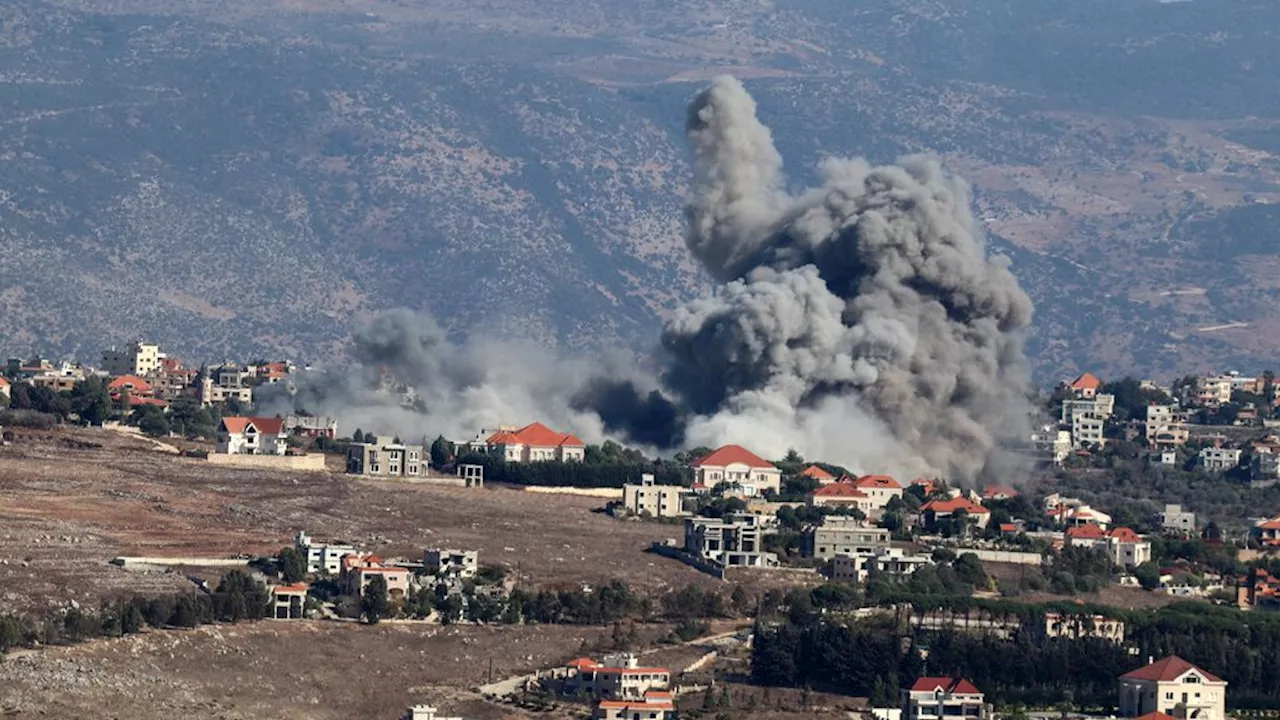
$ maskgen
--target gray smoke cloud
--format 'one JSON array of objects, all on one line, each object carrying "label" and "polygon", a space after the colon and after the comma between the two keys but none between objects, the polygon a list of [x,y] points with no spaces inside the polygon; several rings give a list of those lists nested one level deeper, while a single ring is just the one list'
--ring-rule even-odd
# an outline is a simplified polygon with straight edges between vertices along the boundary
[{"label": "gray smoke cloud", "polygon": [[[646,375],[624,358],[569,359],[540,348],[484,339],[451,344],[431,319],[401,311],[379,318],[355,339],[354,356],[365,370],[337,381],[303,384],[294,402],[372,430],[467,439],[481,428],[541,420],[595,442],[609,436],[654,449],[737,443],[774,459],[791,449],[862,472],[888,472],[906,479],[928,473],[966,482],[999,472],[1006,457],[1000,448],[1029,436],[1028,368],[1021,346],[1033,309],[1002,256],[989,256],[971,215],[969,187],[928,158],[910,157],[893,166],[873,166],[859,159],[827,159],[820,165],[821,186],[798,193],[787,193],[782,161],[768,129],[757,119],[755,102],[737,80],[722,77],[690,103],[686,129],[693,148],[695,175],[687,211],[686,245],[711,276],[723,283],[714,294],[678,307],[661,332],[660,374]],[[388,375],[416,389],[415,408],[404,408],[397,394],[370,392]]]}]

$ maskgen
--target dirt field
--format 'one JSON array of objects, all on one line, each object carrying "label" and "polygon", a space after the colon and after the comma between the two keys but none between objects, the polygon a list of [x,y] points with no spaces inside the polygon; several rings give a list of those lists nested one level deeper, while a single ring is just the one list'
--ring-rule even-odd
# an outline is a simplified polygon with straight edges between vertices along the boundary
[{"label": "dirt field", "polygon": [[336,474],[271,472],[211,467],[199,460],[158,453],[147,441],[104,431],[72,430],[48,433],[25,433],[12,445],[0,449],[0,611],[33,609],[71,600],[95,606],[100,599],[124,593],[176,590],[191,586],[179,573],[144,573],[111,566],[107,561],[119,555],[227,557],[242,553],[271,553],[290,543],[295,532],[303,529],[317,539],[341,538],[385,556],[420,558],[424,548],[437,546],[478,549],[482,563],[502,563],[528,583],[602,583],[620,577],[637,589],[655,595],[676,584],[716,582],[686,566],[643,552],[652,541],[680,535],[679,526],[616,521],[596,511],[602,501],[589,497],[529,493],[507,488],[472,490],[367,481]]}]

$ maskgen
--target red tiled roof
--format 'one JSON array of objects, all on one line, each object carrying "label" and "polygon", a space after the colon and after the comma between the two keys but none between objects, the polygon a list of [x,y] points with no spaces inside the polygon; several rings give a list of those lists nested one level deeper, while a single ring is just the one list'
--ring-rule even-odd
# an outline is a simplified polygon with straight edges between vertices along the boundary
[{"label": "red tiled roof", "polygon": [[521,445],[537,447],[585,447],[585,443],[572,434],[561,433],[551,429],[540,423],[536,422],[514,431],[500,431],[493,434],[486,440],[487,444],[504,445]]},{"label": "red tiled roof", "polygon": [[1267,530],[1280,530],[1280,518],[1276,518],[1264,522],[1256,526],[1258,529]]},{"label": "red tiled roof", "polygon": [[130,404],[133,406],[139,406],[144,405],[164,408],[169,407],[170,403],[167,401],[162,399],[146,397],[130,397]]},{"label": "red tiled roof", "polygon": [[861,477],[854,481],[854,485],[859,488],[894,489],[899,491],[902,487],[895,479],[890,476],[884,475],[868,475]]},{"label": "red tiled roof", "polygon": [[1010,533],[1017,531],[1017,525],[1013,523],[1003,523],[999,525],[999,529],[1001,532]]},{"label": "red tiled roof", "polygon": [[1079,390],[1091,389],[1096,391],[1101,385],[1101,381],[1091,373],[1085,372],[1069,385],[1072,389]]},{"label": "red tiled roof", "polygon": [[0,387],[7,387],[11,385],[10,381],[6,378],[0,376]]},{"label": "red tiled roof", "polygon": [[824,480],[834,480],[836,476],[817,465],[811,465],[802,470],[800,475],[821,481]]},{"label": "red tiled roof", "polygon": [[1108,535],[1101,527],[1093,523],[1086,523],[1086,524],[1070,528],[1066,532],[1066,537],[1070,538],[1093,539],[1105,539]]},{"label": "red tiled roof", "polygon": [[141,393],[150,393],[153,389],[151,384],[141,378],[131,375],[122,375],[112,380],[107,387],[108,391],[119,390],[128,387],[132,392]]},{"label": "red tiled roof", "polygon": [[1119,527],[1109,531],[1108,536],[1122,542],[1128,543],[1141,541],[1141,537],[1136,532],[1129,528],[1125,527]]},{"label": "red tiled roof", "polygon": [[654,701],[642,700],[622,701],[602,700],[598,702],[598,708],[609,709],[619,709],[628,712],[633,711],[674,711],[674,704],[670,701]]},{"label": "red tiled roof", "polygon": [[272,589],[275,594],[306,594],[309,586],[305,583],[294,583],[296,584],[280,585],[274,586]]},{"label": "red tiled roof", "polygon": [[1172,655],[1143,667],[1122,675],[1121,679],[1167,682],[1177,679],[1190,670],[1195,670],[1207,680],[1213,682],[1221,682],[1221,679],[1175,655]]},{"label": "red tiled roof", "polygon": [[984,499],[994,499],[1002,496],[1013,497],[1017,497],[1019,493],[1015,489],[1005,486],[992,484],[985,487],[983,491],[983,495]]},{"label": "red tiled roof", "polygon": [[776,466],[738,445],[726,445],[703,457],[690,463],[692,467],[701,467],[705,466],[722,467],[734,464],[744,464],[751,468],[761,468],[776,469]]},{"label": "red tiled roof", "polygon": [[1177,720],[1174,717],[1164,713],[1156,711],[1138,717],[1137,720]]},{"label": "red tiled roof", "polygon": [[940,689],[946,692],[954,694],[978,694],[982,693],[970,681],[958,678],[940,677],[921,677],[915,681],[911,688],[911,692],[934,692]]},{"label": "red tiled roof", "polygon": [[222,424],[229,433],[238,434],[244,433],[251,423],[260,434],[277,435],[282,434],[284,421],[282,418],[248,417],[231,416],[222,418]]},{"label": "red tiled roof", "polygon": [[823,486],[813,491],[812,496],[817,497],[866,498],[868,496],[850,482],[838,482]]},{"label": "red tiled roof", "polygon": [[990,513],[986,508],[963,497],[957,497],[944,500],[932,500],[924,504],[921,508],[921,512],[933,511],[935,513],[953,513],[959,510],[964,510],[970,514],[985,514]]}]

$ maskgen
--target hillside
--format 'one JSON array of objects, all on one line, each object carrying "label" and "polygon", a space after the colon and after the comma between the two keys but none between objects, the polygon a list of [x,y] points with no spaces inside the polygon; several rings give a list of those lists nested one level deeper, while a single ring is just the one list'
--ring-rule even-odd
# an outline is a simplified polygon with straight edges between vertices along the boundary
[{"label": "hillside", "polygon": [[0,334],[6,352],[95,357],[100,346],[144,335],[191,359],[284,354],[315,362],[339,355],[353,328],[381,309],[402,306],[429,311],[452,333],[515,336],[572,348],[651,347],[664,312],[707,287],[679,240],[688,157],[681,131],[684,104],[704,80],[726,70],[747,79],[798,183],[823,154],[866,155],[880,162],[908,152],[934,152],[973,183],[993,247],[1009,253],[1038,310],[1030,349],[1042,382],[1088,367],[1107,375],[1130,371],[1164,377],[1213,365],[1252,368],[1275,356],[1276,244],[1280,194],[1280,97],[1274,91],[1280,6],[1265,2],[1214,3],[994,1],[978,7],[946,0],[813,0],[665,2],[362,1],[60,0],[0,8],[0,249]]}]

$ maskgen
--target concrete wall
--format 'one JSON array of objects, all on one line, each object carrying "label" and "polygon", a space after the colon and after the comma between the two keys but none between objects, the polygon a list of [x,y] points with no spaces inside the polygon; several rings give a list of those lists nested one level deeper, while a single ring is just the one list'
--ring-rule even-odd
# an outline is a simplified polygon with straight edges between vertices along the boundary
[{"label": "concrete wall", "polygon": [[141,565],[164,566],[213,567],[246,567],[250,560],[244,559],[185,557],[117,557],[111,563],[125,567]]},{"label": "concrete wall", "polygon": [[557,494],[567,494],[601,498],[613,500],[622,500],[624,492],[622,488],[594,488],[547,486],[527,486],[523,489],[527,492]]},{"label": "concrete wall", "polygon": [[651,551],[659,555],[679,560],[699,570],[719,579],[725,579],[725,568],[717,563],[685,552],[682,548],[665,545],[661,543],[654,543],[651,547]]},{"label": "concrete wall", "polygon": [[992,550],[957,548],[951,548],[958,556],[968,553],[975,554],[982,562],[991,562],[1039,566],[1043,564],[1043,558],[1039,553],[1034,553],[1000,550]]},{"label": "concrete wall", "polygon": [[292,455],[266,455],[224,454],[210,453],[206,460],[211,464],[229,467],[304,471],[325,471],[325,455],[318,453],[312,453],[298,456]]},{"label": "concrete wall", "polygon": [[400,483],[430,485],[463,488],[467,487],[467,480],[461,477],[450,475],[435,475],[415,477],[408,476],[404,477],[398,476],[379,476],[369,475],[363,476],[355,475],[352,477],[362,477],[377,480],[383,480]]}]

